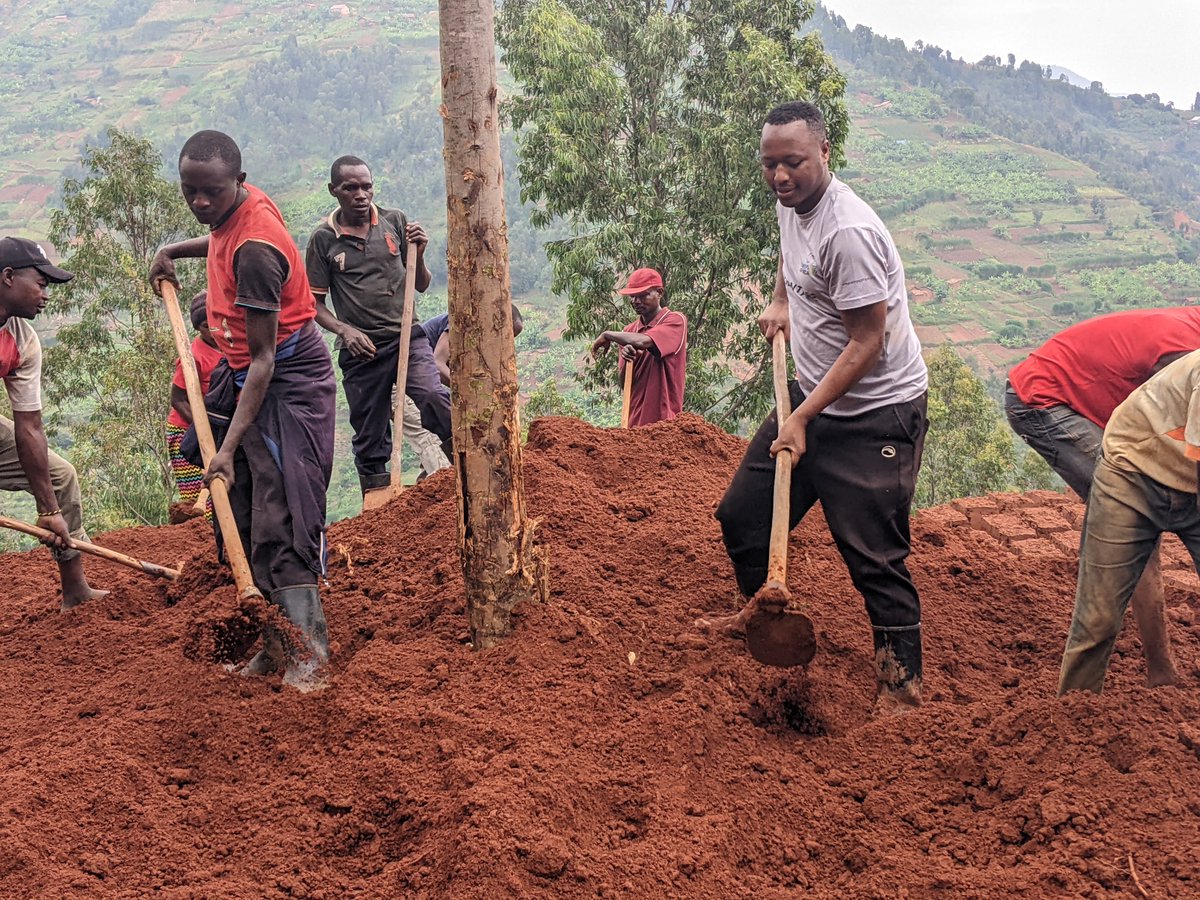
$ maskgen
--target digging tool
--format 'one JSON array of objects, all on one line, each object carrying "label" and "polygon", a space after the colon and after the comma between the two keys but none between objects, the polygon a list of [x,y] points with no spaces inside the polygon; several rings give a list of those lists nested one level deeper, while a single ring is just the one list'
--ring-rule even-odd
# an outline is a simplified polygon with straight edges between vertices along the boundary
[{"label": "digging tool", "polygon": [[[791,605],[791,597],[786,585],[787,545],[789,532],[790,488],[793,468],[791,451],[783,450],[776,455],[772,519],[767,576],[766,582],[753,599],[756,607],[745,627],[747,648],[755,659],[767,665],[782,667],[804,666],[813,658],[816,647],[814,628],[809,618]],[[782,331],[777,331],[772,342],[774,387],[777,409],[777,421],[780,427],[791,414],[786,361],[786,341]]]},{"label": "digging tool", "polygon": [[[199,377],[191,351],[189,338],[183,320],[174,286],[170,282],[161,281],[161,290],[183,371],[187,393],[203,461],[206,467],[216,453],[216,447],[206,409]],[[231,568],[240,599],[262,598],[262,594],[255,585],[229,501],[227,486],[222,478],[214,478],[208,486],[221,532],[227,559]]]},{"label": "digging tool", "polygon": [[[89,542],[77,539],[71,539],[68,546],[124,566],[141,571],[149,575],[173,580],[179,577],[180,571],[144,561],[120,552]],[[53,532],[4,516],[0,516],[0,526],[24,533],[40,539],[54,536]]]},{"label": "digging tool", "polygon": [[363,510],[375,509],[383,505],[402,491],[402,457],[404,401],[410,350],[411,331],[414,313],[417,255],[417,247],[412,241],[408,241],[402,319],[398,352],[396,387],[396,400],[393,413],[392,434],[393,444],[391,462],[390,484],[386,487],[365,491],[363,499]]},{"label": "digging tool", "polygon": [[210,493],[209,488],[205,487],[201,489],[193,508],[194,515],[204,515],[207,510],[207,504]]},{"label": "digging tool", "polygon": [[623,388],[623,399],[621,423],[621,428],[628,428],[630,415],[633,377],[633,362],[627,360],[625,366]]}]

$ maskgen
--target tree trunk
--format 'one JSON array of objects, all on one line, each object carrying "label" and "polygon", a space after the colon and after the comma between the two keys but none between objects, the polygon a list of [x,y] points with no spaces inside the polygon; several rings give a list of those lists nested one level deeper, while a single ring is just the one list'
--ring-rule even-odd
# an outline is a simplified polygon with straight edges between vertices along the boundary
[{"label": "tree trunk", "polygon": [[493,0],[439,0],[443,99],[444,149],[448,205],[449,344],[455,469],[457,473],[459,542],[466,591],[468,622],[474,649],[486,649],[511,632],[511,612],[516,603],[547,598],[546,555],[533,544],[534,523],[526,515],[517,406],[518,387],[511,313],[511,294],[498,119]]}]

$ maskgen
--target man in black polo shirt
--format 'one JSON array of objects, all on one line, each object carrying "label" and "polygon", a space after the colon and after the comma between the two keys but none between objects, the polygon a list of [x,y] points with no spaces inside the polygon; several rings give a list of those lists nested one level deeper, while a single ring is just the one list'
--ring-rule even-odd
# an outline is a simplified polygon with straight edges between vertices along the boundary
[{"label": "man in black polo shirt", "polygon": [[[423,258],[428,238],[420,223],[409,222],[401,211],[377,207],[373,202],[373,182],[370,168],[358,157],[342,156],[332,163],[328,189],[339,205],[313,233],[307,247],[306,267],[310,285],[317,302],[317,323],[337,336],[338,357],[354,435],[352,445],[362,492],[388,486],[387,465],[392,451],[392,390],[395,384],[403,304],[407,242],[412,241],[417,247],[416,289],[424,293],[432,278]],[[452,433],[449,396],[442,388],[431,348],[419,324],[414,322],[410,335],[408,372],[404,390],[420,411],[422,425],[447,444]],[[333,312],[325,304],[327,295],[333,301]]]}]

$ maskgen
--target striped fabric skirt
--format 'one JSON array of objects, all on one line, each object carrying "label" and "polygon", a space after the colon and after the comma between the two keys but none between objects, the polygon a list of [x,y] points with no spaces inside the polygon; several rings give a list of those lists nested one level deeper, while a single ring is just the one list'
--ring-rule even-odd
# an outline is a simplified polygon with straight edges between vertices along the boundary
[{"label": "striped fabric skirt", "polygon": [[[166,427],[167,441],[172,469],[180,497],[185,504],[194,505],[198,499],[202,489],[203,470],[190,463],[181,453],[181,447],[187,428],[168,422]],[[206,518],[211,521],[213,513],[211,499],[209,499],[206,508]]]}]

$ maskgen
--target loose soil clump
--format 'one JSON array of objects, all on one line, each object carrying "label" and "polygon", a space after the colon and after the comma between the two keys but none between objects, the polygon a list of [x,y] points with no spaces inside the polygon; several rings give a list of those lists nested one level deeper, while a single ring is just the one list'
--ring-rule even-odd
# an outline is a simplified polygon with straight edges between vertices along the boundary
[{"label": "loose soil clump", "polygon": [[550,602],[518,609],[515,635],[485,654],[469,649],[455,533],[454,472],[441,471],[382,508],[331,527],[329,584],[323,591],[334,657],[329,688],[303,696],[273,678],[244,679],[221,665],[248,653],[262,611],[241,608],[203,521],[102,535],[113,548],[185,570],[172,587],[90,559],[89,577],[110,596],[59,614],[55,570],[44,548],[1,558],[0,600],[0,893],[6,896],[361,897],[432,896],[780,896],[795,889],[819,897],[1137,894],[1184,896],[1200,894],[1200,647],[1195,628],[1199,586],[1174,538],[1163,547],[1168,613],[1181,684],[1150,691],[1132,623],[1118,641],[1105,696],[1053,696],[1073,595],[1080,504],[1061,494],[993,495],[926,511],[915,518],[912,569],[922,596],[926,644],[926,706],[898,717],[872,717],[872,642],[863,606],[816,509],[791,537],[788,587],[817,625],[818,652],[807,673],[763,669],[735,642],[695,631],[696,617],[735,611],[740,602],[712,513],[745,445],[694,416],[621,433],[553,417],[533,422],[524,459],[529,505],[551,564]]}]

